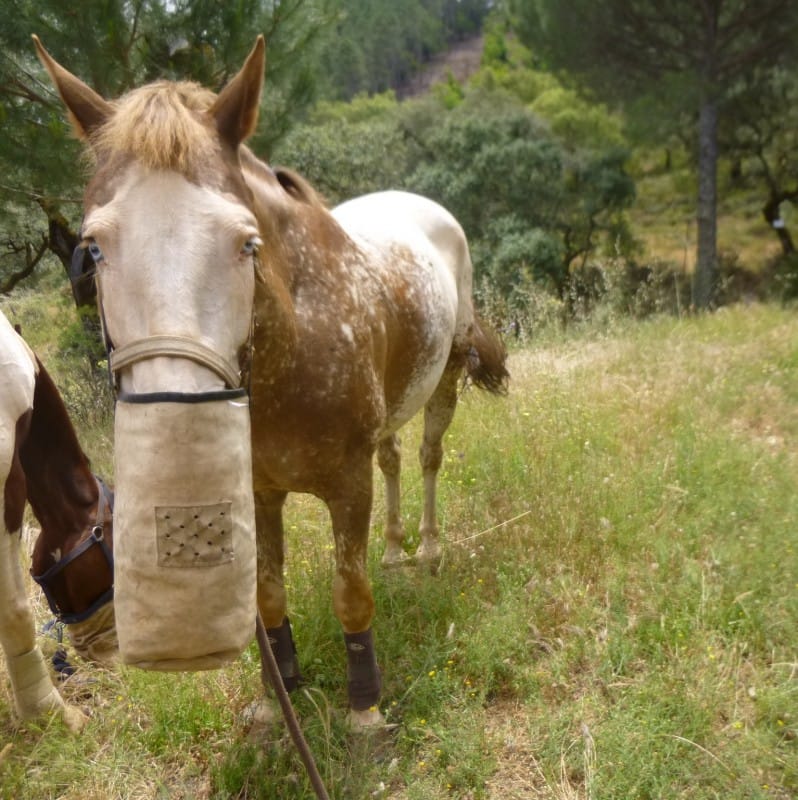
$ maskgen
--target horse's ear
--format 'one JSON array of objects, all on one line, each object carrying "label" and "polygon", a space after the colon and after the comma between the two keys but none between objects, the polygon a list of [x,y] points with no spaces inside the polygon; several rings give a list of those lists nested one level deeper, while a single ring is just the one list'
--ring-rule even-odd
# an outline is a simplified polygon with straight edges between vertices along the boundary
[{"label": "horse's ear", "polygon": [[111,104],[54,60],[41,43],[35,33],[32,37],[40,60],[47,71],[67,110],[73,126],[79,138],[88,139],[93,132],[103,124],[112,112]]},{"label": "horse's ear", "polygon": [[235,150],[256,129],[265,65],[265,38],[260,35],[241,69],[219,94],[210,111],[215,121],[218,130],[223,139]]}]

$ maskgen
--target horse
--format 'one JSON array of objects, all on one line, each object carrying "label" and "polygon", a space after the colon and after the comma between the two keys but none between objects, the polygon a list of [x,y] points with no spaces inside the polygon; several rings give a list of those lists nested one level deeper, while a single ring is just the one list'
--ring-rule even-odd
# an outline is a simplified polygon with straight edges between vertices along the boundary
[{"label": "horse", "polygon": [[111,661],[116,649],[113,608],[112,529],[112,494],[106,485],[92,473],[88,459],[80,446],[63,401],[51,377],[5,316],[0,313],[0,483],[4,490],[0,493],[0,643],[5,656],[16,711],[22,719],[31,719],[52,711],[60,713],[69,728],[79,731],[85,719],[79,708],[66,704],[55,687],[36,639],[33,616],[26,592],[20,558],[22,522],[27,501],[41,527],[31,559],[31,573],[42,588],[53,612],[66,625],[78,652],[90,660]]},{"label": "horse", "polygon": [[[472,267],[465,233],[452,214],[430,199],[397,190],[368,194],[330,209],[304,177],[260,160],[244,143],[257,125],[265,62],[265,41],[259,37],[240,70],[218,95],[191,82],[156,81],[109,102],[57,62],[34,35],[35,48],[93,162],[93,173],[85,187],[81,245],[94,257],[103,330],[120,399],[145,403],[159,398],[186,403],[247,390],[251,428],[251,468],[257,552],[257,606],[287,689],[302,680],[293,640],[283,577],[284,555],[283,505],[289,492],[311,493],[325,502],[331,517],[335,556],[331,604],[344,633],[350,718],[355,727],[381,724],[381,680],[372,631],[374,603],[366,562],[373,493],[374,455],[386,481],[385,565],[406,561],[400,507],[400,428],[423,409],[424,425],[419,455],[423,473],[424,499],[415,562],[436,567],[442,555],[436,511],[436,480],[443,456],[442,438],[452,419],[462,378],[497,395],[507,391],[506,351],[497,334],[475,313],[472,294]],[[157,458],[172,483],[180,478]],[[121,518],[117,517],[118,547],[123,542]],[[120,587],[117,581],[117,623],[119,628]],[[122,485],[116,475],[117,498],[121,503]]]}]

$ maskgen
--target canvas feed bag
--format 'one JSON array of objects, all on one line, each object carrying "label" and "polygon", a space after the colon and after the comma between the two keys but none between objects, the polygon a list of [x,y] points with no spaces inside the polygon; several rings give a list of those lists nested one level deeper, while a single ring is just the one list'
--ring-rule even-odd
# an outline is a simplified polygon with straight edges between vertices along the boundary
[{"label": "canvas feed bag", "polygon": [[254,637],[256,613],[256,548],[252,485],[249,407],[245,398],[196,402],[117,402],[115,417],[115,509],[114,514],[115,614],[121,661],[146,669],[169,670],[214,669],[238,657]]}]

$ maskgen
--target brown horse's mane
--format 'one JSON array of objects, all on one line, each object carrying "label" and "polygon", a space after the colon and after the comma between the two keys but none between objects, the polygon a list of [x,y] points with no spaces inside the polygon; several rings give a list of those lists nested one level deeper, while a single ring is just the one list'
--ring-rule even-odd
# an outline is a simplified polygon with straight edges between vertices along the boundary
[{"label": "brown horse's mane", "polygon": [[193,82],[159,81],[130,91],[113,103],[114,112],[92,137],[91,146],[107,158],[131,157],[149,169],[173,170],[187,176],[195,176],[202,173],[210,161],[219,154],[220,144],[216,131],[206,114],[217,97],[214,93]]},{"label": "brown horse's mane", "polygon": [[89,460],[81,446],[63,400],[50,375],[38,359],[34,395],[34,409],[28,434],[20,449],[20,457],[27,476],[28,499],[44,529],[45,523],[57,519],[61,527],[96,501],[97,491]]},{"label": "brown horse's mane", "polygon": [[283,167],[275,167],[274,170],[276,178],[285,191],[290,195],[301,202],[317,207],[327,207],[327,203],[321,194],[315,190],[307,180],[293,170]]},{"label": "brown horse's mane", "polygon": [[322,195],[314,189],[308,181],[296,172],[286,167],[273,167],[257,157],[248,147],[242,146],[239,151],[239,156],[242,168],[251,173],[261,180],[269,181],[276,179],[282,188],[294,199],[315,207],[327,208],[327,204]]}]

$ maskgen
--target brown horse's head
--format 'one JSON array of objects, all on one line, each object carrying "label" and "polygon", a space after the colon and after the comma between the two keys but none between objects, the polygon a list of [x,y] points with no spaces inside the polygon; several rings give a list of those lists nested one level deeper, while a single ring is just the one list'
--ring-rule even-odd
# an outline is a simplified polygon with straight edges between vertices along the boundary
[{"label": "brown horse's head", "polygon": [[35,380],[33,407],[26,416],[26,424],[18,432],[19,456],[25,475],[27,498],[41,528],[33,549],[31,571],[34,580],[40,585],[53,612],[60,621],[65,623],[78,652],[87,659],[100,662],[113,662],[117,650],[113,602],[114,581],[113,558],[113,494],[101,479],[92,474],[90,463],[79,442],[62,397],[44,366],[39,362]]},{"label": "brown horse's head", "polygon": [[114,664],[118,654],[113,598],[113,497],[110,491],[100,480],[96,479],[98,491],[93,521],[79,537],[69,536],[57,547],[53,541],[53,532],[47,528],[43,529],[36,542],[32,558],[31,574],[40,586],[54,614],[65,625],[75,650],[85,659],[103,664]]}]

